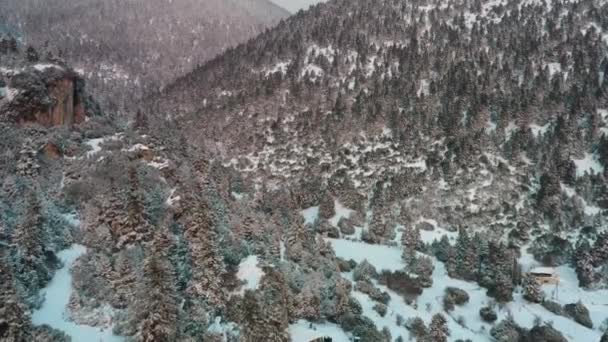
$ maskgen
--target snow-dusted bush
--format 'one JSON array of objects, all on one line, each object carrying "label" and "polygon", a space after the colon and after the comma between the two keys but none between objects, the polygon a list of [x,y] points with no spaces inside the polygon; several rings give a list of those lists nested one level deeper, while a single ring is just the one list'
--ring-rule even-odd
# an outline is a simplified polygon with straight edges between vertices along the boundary
[{"label": "snow-dusted bush", "polygon": [[590,317],[589,311],[583,303],[579,301],[580,302],[565,305],[564,308],[565,313],[575,321],[580,324],[584,326],[589,328],[593,328],[593,323]]},{"label": "snow-dusted bush", "polygon": [[485,322],[492,323],[496,321],[497,317],[497,315],[493,308],[489,307],[484,307],[480,309],[479,313],[481,317]]},{"label": "snow-dusted bush", "polygon": [[368,260],[364,260],[356,266],[353,271],[353,279],[356,281],[367,281],[369,280],[377,277],[377,272],[374,266],[367,261]]},{"label": "snow-dusted bush", "polygon": [[379,282],[404,297],[408,301],[412,301],[423,292],[422,286],[419,279],[411,277],[407,273],[400,271],[391,272],[384,270],[379,277]]},{"label": "snow-dusted bush", "polygon": [[405,323],[405,326],[413,335],[419,339],[427,335],[427,328],[423,320],[419,317],[414,317],[416,318],[412,318],[408,319]]},{"label": "snow-dusted bush", "polygon": [[444,308],[446,311],[450,311],[454,309],[454,305],[463,305],[469,301],[469,296],[467,292],[461,289],[453,287],[446,287],[443,302]]},{"label": "snow-dusted bush", "polygon": [[374,305],[373,309],[382,317],[383,317],[386,315],[387,311],[387,307],[386,305],[381,303],[378,303]]}]

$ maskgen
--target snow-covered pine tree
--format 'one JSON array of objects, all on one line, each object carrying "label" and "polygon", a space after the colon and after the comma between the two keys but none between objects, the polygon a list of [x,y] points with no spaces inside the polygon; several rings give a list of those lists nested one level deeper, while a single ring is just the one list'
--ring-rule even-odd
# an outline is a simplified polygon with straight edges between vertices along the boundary
[{"label": "snow-covered pine tree", "polygon": [[333,196],[329,193],[326,193],[323,197],[322,195],[321,201],[319,205],[319,215],[321,218],[328,219],[334,216],[335,212],[335,207],[334,200]]},{"label": "snow-covered pine tree", "polygon": [[225,267],[223,259],[220,253],[216,234],[212,223],[208,216],[209,209],[204,200],[193,204],[190,214],[185,233],[189,246],[193,272],[188,291],[192,296],[201,296],[211,305],[218,308],[223,307],[225,296],[224,288],[222,285],[222,281],[225,271]]},{"label": "snow-covered pine tree", "polygon": [[425,341],[432,342],[447,342],[449,334],[449,329],[447,325],[447,321],[443,315],[437,312],[432,318],[431,322],[429,326],[428,333]]},{"label": "snow-covered pine tree", "polygon": [[420,240],[421,238],[419,228],[411,225],[407,225],[404,229],[401,241],[404,249],[402,255],[406,265],[411,268],[413,267],[416,260],[416,254],[417,249],[420,244]]},{"label": "snow-covered pine tree", "polygon": [[538,303],[542,302],[544,296],[539,283],[531,276],[524,276],[523,286],[524,298],[529,301],[534,303]]},{"label": "snow-covered pine tree", "polygon": [[608,232],[601,232],[598,236],[593,246],[592,250],[593,262],[594,266],[598,267],[608,261]]},{"label": "snow-covered pine tree", "polygon": [[151,236],[150,226],[145,217],[144,210],[144,206],[140,186],[138,173],[136,167],[133,166],[129,168],[129,190],[127,196],[126,211],[126,215],[120,234],[118,245],[119,248],[125,245],[139,241],[149,239]]},{"label": "snow-covered pine tree", "polygon": [[476,278],[477,262],[477,257],[474,246],[472,244],[465,227],[460,227],[456,247],[455,271],[458,276],[466,280],[473,280]]},{"label": "snow-covered pine tree", "polygon": [[43,225],[44,221],[41,204],[33,189],[26,196],[27,206],[26,211],[22,221],[16,228],[14,232],[12,241],[15,247],[20,261],[28,272],[34,270],[42,260],[44,248],[43,243],[45,234]]},{"label": "snow-covered pine tree", "polygon": [[574,257],[575,267],[576,274],[579,281],[579,286],[583,287],[587,287],[594,283],[597,279],[595,268],[593,265],[594,261],[591,248],[586,240],[585,240],[577,245]]},{"label": "snow-covered pine tree", "polygon": [[14,288],[14,282],[13,271],[7,255],[8,248],[0,243],[0,340],[10,342],[20,342],[33,340],[30,334],[31,329],[28,324],[30,320],[27,314],[27,308],[23,305]]},{"label": "snow-covered pine tree", "polygon": [[167,258],[168,250],[171,244],[166,232],[159,230],[155,235],[154,241],[143,264],[143,278],[139,281],[138,298],[135,304],[136,310],[135,317],[139,322],[136,337],[136,341],[147,342],[168,342],[176,340],[178,310],[173,269]]},{"label": "snow-covered pine tree", "polygon": [[314,238],[312,234],[308,234],[307,229],[304,224],[304,218],[300,215],[296,216],[291,224],[289,229],[286,234],[286,254],[288,258],[297,262],[303,258],[305,251],[310,251],[310,249],[314,244]]}]

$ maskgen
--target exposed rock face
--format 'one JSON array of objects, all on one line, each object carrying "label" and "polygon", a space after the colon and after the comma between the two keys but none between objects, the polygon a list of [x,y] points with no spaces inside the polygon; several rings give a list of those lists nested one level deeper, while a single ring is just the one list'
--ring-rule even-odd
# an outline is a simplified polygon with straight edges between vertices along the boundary
[{"label": "exposed rock face", "polygon": [[47,127],[63,125],[70,126],[84,122],[86,115],[86,109],[83,89],[85,83],[75,72],[58,65],[50,64],[48,65],[38,65],[12,72],[8,77],[8,89],[13,95],[0,100],[0,107],[8,118],[22,125],[34,123]]}]

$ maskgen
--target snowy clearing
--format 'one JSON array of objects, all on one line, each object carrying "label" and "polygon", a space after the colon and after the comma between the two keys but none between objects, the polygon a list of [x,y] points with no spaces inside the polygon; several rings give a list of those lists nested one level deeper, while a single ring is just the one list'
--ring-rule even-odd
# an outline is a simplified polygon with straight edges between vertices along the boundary
[{"label": "snowy clearing", "polygon": [[314,224],[314,223],[318,218],[319,211],[319,207],[318,206],[314,206],[303,210],[301,211],[301,215],[303,216],[305,220],[305,224]]},{"label": "snowy clearing", "polygon": [[263,271],[258,265],[258,257],[255,255],[251,255],[244,259],[239,265],[239,269],[237,273],[237,278],[240,280],[245,282],[240,291],[241,294],[244,294],[245,290],[256,290],[260,283],[260,281],[264,275]]},{"label": "snowy clearing", "polygon": [[333,342],[350,342],[349,336],[337,325],[330,323],[319,324],[310,322],[303,320],[299,320],[295,323],[290,325],[288,330],[292,340],[292,342],[308,342],[320,337],[331,337]]},{"label": "snowy clearing", "polygon": [[45,299],[41,308],[33,312],[32,321],[33,325],[41,325],[46,324],[53,328],[60,330],[64,332],[71,337],[73,341],[91,341],[114,342],[123,341],[122,337],[117,336],[112,333],[112,327],[105,328],[101,328],[77,324],[70,320],[66,312],[72,290],[72,276],[70,270],[75,260],[86,252],[86,247],[79,245],[73,245],[73,246],[58,253],[58,258],[63,262],[63,267],[57,271],[51,281],[45,289],[41,290],[41,294]]},{"label": "snowy clearing", "polygon": [[573,161],[576,166],[576,173],[577,177],[581,177],[585,175],[585,173],[594,174],[603,173],[604,169],[602,165],[598,159],[594,154],[586,153],[583,159],[574,159]]}]

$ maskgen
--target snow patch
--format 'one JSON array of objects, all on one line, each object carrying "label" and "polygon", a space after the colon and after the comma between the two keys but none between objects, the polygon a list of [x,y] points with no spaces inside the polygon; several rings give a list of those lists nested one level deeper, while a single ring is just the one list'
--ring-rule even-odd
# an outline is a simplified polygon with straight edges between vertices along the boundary
[{"label": "snow patch", "polygon": [[336,324],[328,323],[319,324],[315,323],[311,323],[305,320],[298,320],[298,321],[290,325],[288,329],[292,342],[309,342],[321,337],[330,337],[333,342],[350,342],[351,340],[347,334]]},{"label": "snow patch", "polygon": [[319,207],[318,206],[314,206],[303,210],[299,213],[303,216],[305,220],[305,224],[314,224],[314,222],[318,220],[319,211]]},{"label": "snow patch", "polygon": [[32,67],[38,71],[43,72],[49,69],[57,69],[62,70],[64,69],[59,66],[54,64],[42,63],[41,64],[37,64]]},{"label": "snow patch", "polygon": [[393,271],[402,270],[404,267],[401,248],[381,245],[373,245],[362,242],[353,241],[341,239],[333,239],[329,238],[325,240],[330,242],[337,256],[347,260],[351,259],[359,263],[366,260],[375,267],[377,271],[386,270]]},{"label": "snow patch", "polygon": [[574,159],[573,161],[576,166],[576,173],[577,177],[583,177],[586,173],[593,174],[600,174],[604,172],[604,168],[595,155],[589,153],[585,153],[584,159]]},{"label": "snow patch", "polygon": [[244,294],[245,290],[256,290],[260,283],[261,278],[264,276],[264,272],[258,265],[258,257],[255,255],[251,255],[244,259],[239,265],[239,269],[237,273],[237,278],[242,281],[245,281],[246,284],[241,288],[240,293]]},{"label": "snow patch", "polygon": [[342,205],[338,200],[334,200],[335,214],[332,218],[329,219],[330,224],[336,227],[337,227],[339,222],[341,218],[349,218],[350,216],[354,211]]},{"label": "snow patch", "polygon": [[41,294],[45,299],[41,308],[33,312],[32,317],[32,323],[35,325],[41,325],[46,324],[53,328],[60,330],[64,332],[71,337],[73,341],[93,341],[114,342],[123,341],[122,337],[117,336],[112,333],[112,327],[103,328],[77,324],[69,319],[66,310],[68,306],[72,290],[72,277],[70,270],[75,260],[82,255],[86,253],[86,247],[79,245],[74,245],[69,248],[58,253],[58,258],[62,261],[63,267],[57,271],[50,282],[47,287],[41,290]]}]

